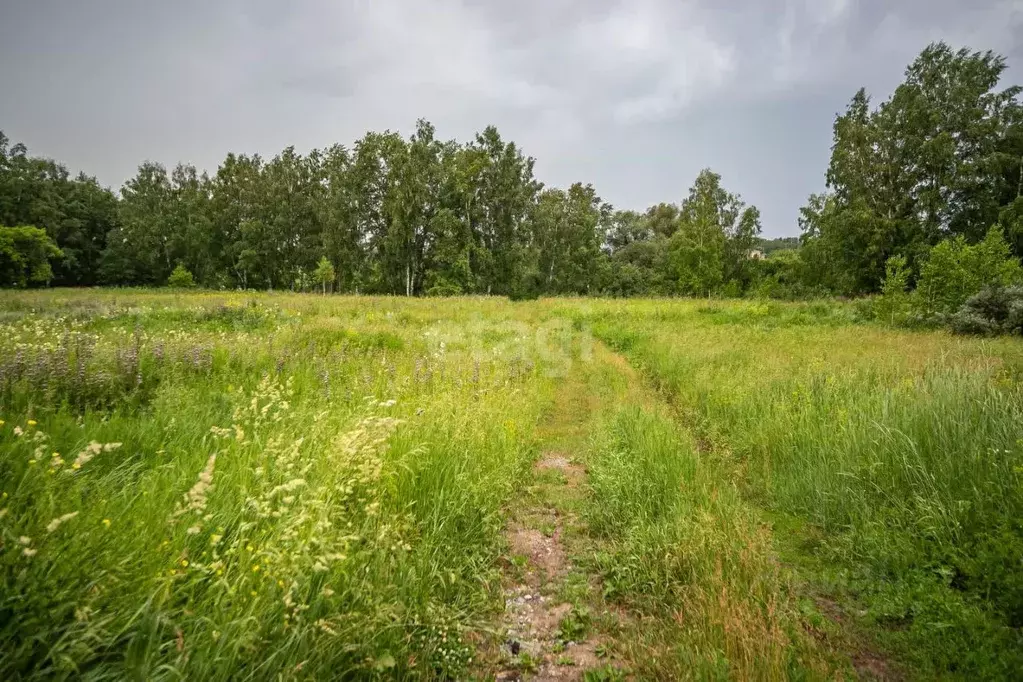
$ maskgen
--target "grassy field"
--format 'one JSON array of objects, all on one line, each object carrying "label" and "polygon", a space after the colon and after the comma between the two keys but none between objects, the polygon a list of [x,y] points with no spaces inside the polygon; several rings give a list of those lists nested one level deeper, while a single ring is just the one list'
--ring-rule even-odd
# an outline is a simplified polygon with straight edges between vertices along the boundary
[{"label": "grassy field", "polygon": [[891,330],[856,323],[849,305],[747,302],[349,298],[311,295],[59,290],[0,294],[0,679],[657,679],[1014,678],[1023,664],[1023,343]]}]

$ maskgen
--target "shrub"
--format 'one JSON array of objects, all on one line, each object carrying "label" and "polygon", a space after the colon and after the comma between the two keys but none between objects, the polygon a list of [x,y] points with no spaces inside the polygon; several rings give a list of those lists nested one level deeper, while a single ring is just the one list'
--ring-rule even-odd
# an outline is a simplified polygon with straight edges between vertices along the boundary
[{"label": "shrub", "polygon": [[195,282],[192,273],[181,264],[179,263],[168,278],[167,285],[172,288],[191,288],[195,286]]},{"label": "shrub", "polygon": [[313,274],[313,278],[315,282],[321,285],[323,293],[326,294],[328,285],[332,285],[336,277],[336,271],[332,263],[328,260],[326,256],[322,256]]},{"label": "shrub", "polygon": [[999,228],[992,228],[982,242],[970,246],[962,236],[942,241],[932,249],[921,269],[918,290],[921,297],[922,313],[926,316],[938,316],[952,314],[964,304],[968,298],[980,291],[985,286],[1008,286],[1023,281],[1023,271],[1018,260],[1012,256],[1010,248]]},{"label": "shrub", "polygon": [[1023,334],[1023,286],[1005,287],[988,286],[967,300],[964,304],[950,319],[950,326],[955,332],[963,334],[992,335],[1001,334]]},{"label": "shrub", "polygon": [[889,325],[904,324],[907,320],[911,310],[911,297],[907,290],[910,274],[906,256],[899,255],[889,258],[886,264],[886,274],[882,284],[882,295],[874,300],[873,313],[877,319]]}]

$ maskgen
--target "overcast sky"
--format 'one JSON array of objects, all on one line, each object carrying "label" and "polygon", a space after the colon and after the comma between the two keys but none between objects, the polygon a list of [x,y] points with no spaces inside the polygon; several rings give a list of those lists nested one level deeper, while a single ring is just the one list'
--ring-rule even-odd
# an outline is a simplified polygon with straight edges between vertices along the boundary
[{"label": "overcast sky", "polygon": [[228,151],[272,155],[289,144],[303,151],[337,142],[349,144],[368,130],[411,132],[418,117],[433,121],[441,138],[467,140],[490,123],[537,160],[536,175],[550,186],[590,181],[615,207],[641,209],[659,201],[680,201],[700,169],[708,166],[723,174],[725,185],[762,209],[765,235],[797,235],[796,216],[808,193],[822,189],[834,115],[862,85],[880,102],[899,83],[906,65],[931,40],[1001,52],[1010,62],[1006,82],[1023,82],[1023,0],[414,0],[163,0],[0,0],[0,129],[36,154],[55,158],[117,189],[145,158],[172,165],[180,160],[213,171]]}]

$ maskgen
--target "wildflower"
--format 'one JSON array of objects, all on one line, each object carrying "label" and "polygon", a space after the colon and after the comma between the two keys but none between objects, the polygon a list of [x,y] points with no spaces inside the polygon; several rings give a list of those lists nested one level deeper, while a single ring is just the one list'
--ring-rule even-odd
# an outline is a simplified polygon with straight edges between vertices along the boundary
[{"label": "wildflower", "polygon": [[18,437],[22,436],[24,432],[23,431],[20,426],[15,426],[13,430],[14,434]]},{"label": "wildflower", "polygon": [[37,422],[34,420],[30,419],[27,421],[27,425],[31,427],[33,427],[37,425]]},{"label": "wildflower", "polygon": [[201,526],[195,525],[190,527],[186,530],[186,534],[191,535],[195,535],[201,532]]},{"label": "wildflower", "polygon": [[77,456],[71,466],[73,470],[78,470],[103,450],[103,446],[99,442],[91,441]]},{"label": "wildflower", "polygon": [[258,596],[258,593],[254,590],[250,592],[251,597],[253,597],[253,598]]},{"label": "wildflower", "polygon": [[174,517],[190,512],[194,512],[200,516],[205,509],[207,501],[207,496],[213,485],[214,470],[216,459],[216,453],[212,453],[209,458],[195,485],[185,494],[182,501],[174,513]]},{"label": "wildflower", "polygon": [[256,565],[253,565],[252,570],[255,573],[260,571],[260,567],[257,563]]},{"label": "wildflower", "polygon": [[111,524],[111,520],[107,518],[106,518],[102,520],[103,525],[108,528],[109,528]]},{"label": "wildflower", "polygon": [[187,560],[183,559],[182,559],[180,563],[182,567],[188,567],[189,563]]},{"label": "wildflower", "polygon": [[26,557],[31,557],[37,554],[37,550],[35,549],[27,548],[27,547],[23,549],[22,554]]},{"label": "wildflower", "polygon": [[50,521],[46,528],[48,533],[52,533],[58,529],[62,524],[76,517],[80,513],[77,511],[65,514]]},{"label": "wildflower", "polygon": [[223,536],[218,534],[211,535],[210,542],[211,545],[215,545],[219,543]]},{"label": "wildflower", "polygon": [[30,545],[32,541],[30,537],[24,536],[20,536],[19,539],[19,543],[23,545]]}]

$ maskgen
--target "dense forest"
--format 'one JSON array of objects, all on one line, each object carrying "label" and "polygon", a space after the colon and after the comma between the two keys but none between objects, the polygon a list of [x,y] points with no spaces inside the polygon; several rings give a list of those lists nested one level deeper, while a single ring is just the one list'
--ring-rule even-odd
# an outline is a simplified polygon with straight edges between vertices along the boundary
[{"label": "dense forest", "polygon": [[899,281],[912,288],[926,268],[934,246],[951,241],[960,252],[988,240],[1004,244],[1014,259],[1023,254],[1023,114],[1018,87],[998,89],[1005,66],[1003,57],[930,44],[906,70],[904,82],[877,108],[863,89],[836,119],[825,193],[812,195],[801,212],[799,242],[760,240],[760,212],[726,189],[720,175],[703,170],[679,203],[661,203],[642,212],[613,209],[590,184],[577,183],[566,189],[545,187],[533,174],[534,160],[490,126],[468,142],[439,140],[431,123],[421,120],[408,140],[393,132],[370,132],[350,146],[338,144],[301,155],[291,146],[272,158],[230,153],[213,175],[183,163],[170,170],[147,160],[116,194],[85,174],[74,176],[59,162],[33,156],[0,133],[0,226],[0,283],[5,286],[164,285],[169,278],[213,288],[286,289],[412,295],[487,294],[527,297],[539,295],[761,295],[787,298],[827,294],[853,295],[880,292],[895,257]]}]

